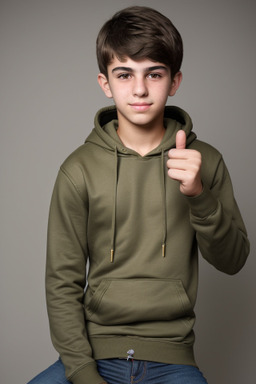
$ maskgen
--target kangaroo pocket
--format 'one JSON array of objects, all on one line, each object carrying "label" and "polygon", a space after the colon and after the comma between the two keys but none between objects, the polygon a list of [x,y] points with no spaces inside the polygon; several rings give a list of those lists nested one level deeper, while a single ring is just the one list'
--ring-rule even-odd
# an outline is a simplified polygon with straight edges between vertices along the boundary
[{"label": "kangaroo pocket", "polygon": [[102,325],[113,325],[152,321],[168,321],[173,320],[191,315],[192,311],[191,305],[182,283],[180,280],[166,279],[103,279],[94,294],[89,290],[86,295],[85,304],[86,315],[88,320]]}]

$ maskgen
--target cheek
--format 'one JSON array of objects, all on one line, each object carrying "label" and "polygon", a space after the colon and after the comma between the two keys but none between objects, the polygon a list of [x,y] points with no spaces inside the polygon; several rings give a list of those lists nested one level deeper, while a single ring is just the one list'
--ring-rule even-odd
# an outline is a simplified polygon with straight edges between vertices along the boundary
[{"label": "cheek", "polygon": [[169,92],[171,88],[171,82],[167,81],[159,81],[161,82],[157,82],[151,86],[151,91],[157,94],[161,97],[165,97],[165,95],[169,94]]},{"label": "cheek", "polygon": [[113,90],[112,93],[113,100],[117,103],[122,104],[125,100],[129,94],[129,93],[125,87],[119,87],[119,89],[117,90]]},{"label": "cheek", "polygon": [[157,94],[157,95],[159,102],[165,103],[168,98],[170,91],[170,87],[166,86],[159,88]]}]

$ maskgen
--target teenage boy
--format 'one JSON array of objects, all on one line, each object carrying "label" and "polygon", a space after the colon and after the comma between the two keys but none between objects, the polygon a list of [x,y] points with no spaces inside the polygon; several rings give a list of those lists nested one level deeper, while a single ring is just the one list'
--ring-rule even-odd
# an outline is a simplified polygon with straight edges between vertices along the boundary
[{"label": "teenage boy", "polygon": [[[198,246],[203,257],[218,269],[229,274],[237,273],[245,263],[249,250],[247,234],[233,194],[230,178],[221,154],[211,146],[196,139],[189,115],[178,107],[165,107],[168,96],[174,96],[181,83],[182,41],[179,33],[169,19],[152,9],[144,7],[131,7],[119,12],[102,27],[97,40],[97,55],[100,71],[98,81],[106,96],[114,100],[115,106],[100,110],[95,117],[95,127],[85,142],[62,164],[53,192],[49,221],[46,281],[47,301],[52,339],[61,359],[30,383],[52,383],[99,384],[105,382],[109,384],[144,383],[160,384],[175,383],[184,384],[207,383],[197,366],[193,354],[195,316],[193,311],[197,293]],[[88,277],[86,273],[87,260],[89,264]]]}]

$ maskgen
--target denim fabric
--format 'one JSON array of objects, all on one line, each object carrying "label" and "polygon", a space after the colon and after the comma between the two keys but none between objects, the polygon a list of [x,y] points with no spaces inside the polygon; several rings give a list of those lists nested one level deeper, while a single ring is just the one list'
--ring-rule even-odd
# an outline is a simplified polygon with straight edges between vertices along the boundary
[{"label": "denim fabric", "polygon": [[63,364],[61,360],[59,358],[59,360],[42,372],[26,384],[71,384],[66,378],[65,373],[65,369]]},{"label": "denim fabric", "polygon": [[142,361],[136,360],[126,360],[111,359],[107,360],[97,360],[99,374],[105,379],[108,384],[207,384],[207,382],[198,368],[186,365],[176,365]]},{"label": "denim fabric", "polygon": [[[142,361],[136,360],[109,359],[105,360],[97,360],[99,374],[105,379],[108,384],[207,384],[207,382],[198,368],[186,365],[176,365]],[[64,366],[60,359],[29,382],[28,384],[72,384],[66,379]]]}]

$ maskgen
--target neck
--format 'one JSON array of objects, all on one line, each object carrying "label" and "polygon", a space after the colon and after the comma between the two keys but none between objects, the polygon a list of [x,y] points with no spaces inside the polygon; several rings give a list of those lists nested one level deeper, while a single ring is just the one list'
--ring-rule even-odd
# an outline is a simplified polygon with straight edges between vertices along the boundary
[{"label": "neck", "polygon": [[165,132],[164,124],[149,128],[148,126],[139,127],[135,126],[124,127],[121,125],[118,126],[117,133],[119,137],[122,142],[126,147],[135,151],[142,156],[144,156],[160,145]]}]

